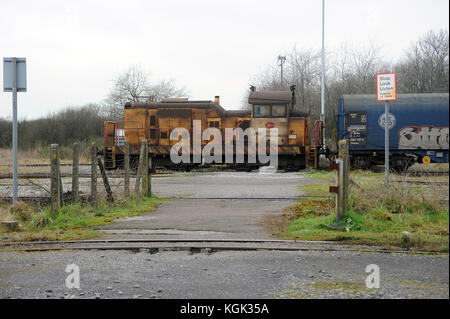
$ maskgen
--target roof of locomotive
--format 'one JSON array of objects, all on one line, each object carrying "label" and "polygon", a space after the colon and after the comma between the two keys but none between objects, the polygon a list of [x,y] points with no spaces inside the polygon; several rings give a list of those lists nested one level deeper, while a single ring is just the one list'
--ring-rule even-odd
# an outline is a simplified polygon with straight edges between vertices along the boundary
[{"label": "roof of locomotive", "polygon": [[287,104],[292,102],[293,94],[291,91],[273,91],[267,90],[269,91],[251,91],[248,100],[249,104],[272,104],[276,103],[283,104]]},{"label": "roof of locomotive", "polygon": [[185,99],[172,99],[170,100],[164,100],[160,102],[136,102],[134,103],[128,102],[125,104],[125,108],[144,108],[155,109],[164,108],[175,109],[196,108],[205,109],[210,108],[214,108],[221,116],[230,117],[234,116],[238,116],[242,117],[251,115],[251,110],[226,110],[219,104],[210,100],[194,100],[190,101]]},{"label": "roof of locomotive", "polygon": [[226,113],[226,110],[217,103],[210,100],[192,101],[179,100],[181,101],[159,102],[138,102],[132,103],[128,102],[125,104],[125,108],[147,108],[151,109],[166,108],[213,108],[220,114]]}]

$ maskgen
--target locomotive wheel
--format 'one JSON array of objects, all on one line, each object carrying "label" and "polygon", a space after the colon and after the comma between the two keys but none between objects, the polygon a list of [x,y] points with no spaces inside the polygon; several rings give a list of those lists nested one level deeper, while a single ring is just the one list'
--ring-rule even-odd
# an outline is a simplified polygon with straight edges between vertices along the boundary
[{"label": "locomotive wheel", "polygon": [[129,166],[131,170],[136,170],[138,169],[139,161],[139,157],[131,157],[130,160],[130,164]]},{"label": "locomotive wheel", "polygon": [[361,156],[356,156],[352,158],[351,158],[350,162],[352,170],[353,169],[368,169],[370,166],[370,161],[368,158]]}]

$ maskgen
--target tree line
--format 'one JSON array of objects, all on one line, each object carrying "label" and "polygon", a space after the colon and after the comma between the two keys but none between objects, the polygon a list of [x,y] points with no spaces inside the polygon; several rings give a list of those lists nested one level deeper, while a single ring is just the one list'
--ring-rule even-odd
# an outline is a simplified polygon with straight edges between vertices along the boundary
[{"label": "tree line", "polygon": [[[345,42],[333,51],[326,52],[325,87],[325,112],[328,138],[335,139],[335,121],[337,100],[344,94],[376,94],[376,73],[397,71],[397,85],[399,93],[416,93],[449,92],[449,37],[448,30],[428,32],[412,44],[406,51],[404,56],[394,63],[388,61],[381,56],[379,47],[373,45],[365,48],[357,48]],[[135,102],[143,100],[159,101],[165,98],[189,96],[186,89],[178,86],[174,80],[155,80],[139,65],[133,65],[117,76],[106,98],[100,103],[69,107],[35,120],[21,120],[18,125],[19,149],[29,149],[41,145],[46,147],[52,143],[68,145],[74,142],[103,137],[103,121],[108,120],[119,120],[123,118],[123,107],[126,102]],[[284,66],[284,81],[281,80],[279,66],[269,65],[265,71],[255,77],[253,84],[260,90],[286,90],[291,85],[296,85],[296,108],[310,112],[312,121],[320,118],[321,76],[321,50],[306,49],[295,46],[286,55],[286,62]],[[8,120],[0,118],[0,148],[11,147],[12,123]],[[245,101],[242,107],[248,107]],[[249,97],[246,91],[245,100]]]},{"label": "tree line", "polygon": [[[103,135],[103,123],[107,120],[119,120],[123,118],[123,107],[126,102],[135,102],[143,100],[159,101],[164,98],[186,96],[186,89],[177,87],[175,80],[157,80],[151,79],[148,73],[139,65],[133,65],[117,76],[111,89],[106,98],[101,103],[91,103],[80,106],[69,106],[64,109],[35,120],[22,120],[18,122],[18,129],[19,149],[26,150],[37,148],[48,148],[49,144],[56,143],[62,145],[69,145],[75,142],[88,142],[88,140],[100,140]],[[0,148],[10,148],[12,143],[12,124],[10,120],[0,118]]]},{"label": "tree line", "polygon": [[[79,107],[68,107],[60,111],[35,120],[22,120],[18,122],[18,128],[19,148],[25,150],[41,146],[46,147],[52,143],[56,143],[62,145],[68,145],[75,142],[82,141],[92,138],[102,136],[103,132],[103,123],[106,119],[101,106],[96,104],[90,104]],[[12,139],[12,124],[10,120],[0,119],[0,148],[7,148],[11,147]]]},{"label": "tree line", "polygon": [[[325,87],[325,113],[328,138],[335,139],[335,122],[338,99],[344,94],[376,94],[376,73],[396,72],[398,93],[444,93],[449,92],[449,34],[447,29],[438,31],[429,31],[412,44],[397,62],[389,62],[380,55],[380,47],[373,45],[368,47],[358,48],[346,43],[341,44],[336,50],[326,52]],[[294,46],[286,55],[286,62],[284,66],[284,81],[281,80],[279,65],[270,65],[260,74],[256,76],[253,84],[260,90],[286,90],[291,85],[296,85],[296,107],[310,112],[312,121],[320,118],[321,100],[321,50],[303,49]]]}]

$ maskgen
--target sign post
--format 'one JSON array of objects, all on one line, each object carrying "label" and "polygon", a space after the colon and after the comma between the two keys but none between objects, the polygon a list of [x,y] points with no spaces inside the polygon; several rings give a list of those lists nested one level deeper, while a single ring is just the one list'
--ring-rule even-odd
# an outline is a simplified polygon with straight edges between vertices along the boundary
[{"label": "sign post", "polygon": [[396,79],[396,73],[381,73],[376,75],[377,83],[377,101],[384,101],[385,103],[384,125],[385,131],[385,183],[386,191],[389,192],[389,130],[391,125],[390,121],[389,110],[389,101],[393,101],[397,100]]},{"label": "sign post", "polygon": [[17,168],[18,164],[17,145],[18,138],[17,133],[17,92],[26,92],[26,58],[21,58],[12,57],[10,58],[3,58],[3,92],[12,92],[13,115],[12,130],[12,134],[13,142],[12,140],[13,152],[13,204],[16,204],[18,200],[18,177]]}]

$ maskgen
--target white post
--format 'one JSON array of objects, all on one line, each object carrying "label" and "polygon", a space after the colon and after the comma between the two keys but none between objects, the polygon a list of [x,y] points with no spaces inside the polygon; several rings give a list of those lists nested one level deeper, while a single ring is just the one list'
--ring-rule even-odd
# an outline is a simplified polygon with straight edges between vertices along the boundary
[{"label": "white post", "polygon": [[13,121],[12,125],[13,149],[13,204],[16,204],[18,200],[18,178],[17,167],[18,163],[17,144],[17,85],[17,59],[12,57],[13,71],[12,97],[13,107]]}]

